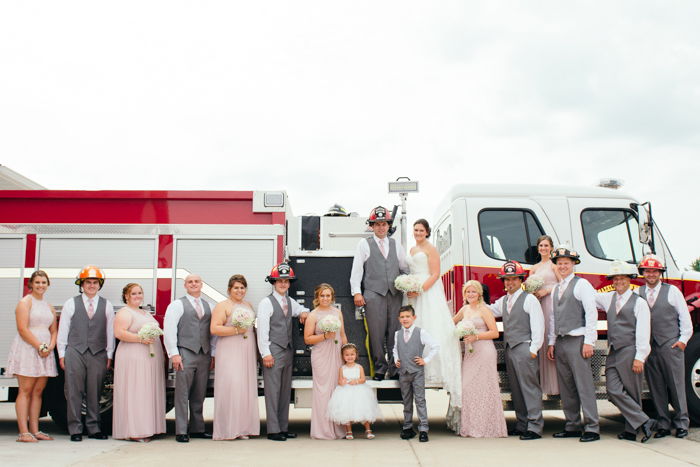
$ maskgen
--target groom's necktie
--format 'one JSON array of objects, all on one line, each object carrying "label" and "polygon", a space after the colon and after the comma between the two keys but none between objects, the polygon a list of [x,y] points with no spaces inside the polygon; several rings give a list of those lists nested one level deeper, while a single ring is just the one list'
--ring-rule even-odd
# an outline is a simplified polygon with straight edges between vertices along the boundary
[{"label": "groom's necktie", "polygon": [[387,257],[386,249],[384,245],[384,240],[382,239],[380,239],[378,243],[380,251],[384,258],[386,259]]},{"label": "groom's necktie", "polygon": [[513,305],[513,294],[509,294],[508,296],[507,303],[507,309],[508,313],[510,313]]}]

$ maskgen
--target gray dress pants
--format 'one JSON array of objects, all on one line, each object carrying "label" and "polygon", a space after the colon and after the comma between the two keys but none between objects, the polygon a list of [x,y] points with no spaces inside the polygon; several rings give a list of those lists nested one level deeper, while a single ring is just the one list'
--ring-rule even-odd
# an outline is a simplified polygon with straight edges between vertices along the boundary
[{"label": "gray dress pants", "polygon": [[[599,433],[599,420],[595,390],[590,359],[584,359],[582,355],[583,336],[558,336],[555,343],[555,359],[562,406],[565,417],[565,431],[578,431],[582,429],[586,432]],[[583,413],[583,421],[580,414]]]},{"label": "gray dress pants", "polygon": [[68,430],[71,435],[83,433],[82,412],[82,404],[85,399],[86,405],[85,427],[89,435],[101,432],[100,401],[104,383],[104,379],[107,369],[107,352],[103,350],[93,355],[89,349],[82,354],[68,345],[64,354],[65,374],[65,381],[64,390],[67,403],[67,418]]},{"label": "gray dress pants", "polygon": [[505,355],[506,368],[510,385],[513,404],[516,415],[516,424],[515,429],[522,432],[531,431],[539,435],[542,434],[544,424],[542,410],[542,392],[539,380],[539,360],[530,357],[529,343],[523,342],[514,347],[506,346]]},{"label": "gray dress pants", "polygon": [[393,357],[394,340],[395,332],[401,327],[398,318],[398,313],[402,303],[403,297],[402,293],[393,294],[389,292],[383,296],[372,291],[366,290],[363,295],[366,303],[365,308],[369,333],[370,351],[374,366],[375,374],[382,374],[392,376],[396,374],[396,369]]},{"label": "gray dress pants", "polygon": [[[196,353],[182,347],[177,347],[182,358],[184,370],[176,371],[175,382],[175,395],[176,435],[205,432],[205,426],[203,416],[203,405],[206,394],[211,361],[211,355],[202,351]],[[188,407],[189,409],[189,425],[188,422]]]},{"label": "gray dress pants", "polygon": [[404,418],[403,429],[412,429],[413,425],[413,407],[414,401],[419,419],[419,423],[418,427],[419,431],[428,431],[429,427],[428,425],[427,408],[425,397],[425,380],[424,371],[421,370],[415,373],[399,372],[399,381],[404,409]]},{"label": "gray dress pants", "polygon": [[642,410],[641,404],[642,382],[643,375],[633,373],[632,368],[636,349],[633,344],[620,349],[610,348],[606,363],[606,387],[609,399],[621,412],[625,420],[625,431],[635,434],[639,427],[650,418]]},{"label": "gray dress pants", "polygon": [[293,354],[291,347],[283,348],[274,343],[270,343],[270,351],[274,360],[274,364],[272,368],[263,367],[264,391],[266,410],[266,425],[268,434],[280,433],[288,431],[289,408],[290,408]]},{"label": "gray dress pants", "polygon": [[[685,370],[684,351],[679,348],[670,348],[678,339],[673,339],[660,346],[652,342],[652,349],[645,366],[645,373],[654,405],[658,414],[657,419],[659,429],[689,429],[689,420],[685,384]],[[673,416],[669,410],[669,401],[674,410]]]}]

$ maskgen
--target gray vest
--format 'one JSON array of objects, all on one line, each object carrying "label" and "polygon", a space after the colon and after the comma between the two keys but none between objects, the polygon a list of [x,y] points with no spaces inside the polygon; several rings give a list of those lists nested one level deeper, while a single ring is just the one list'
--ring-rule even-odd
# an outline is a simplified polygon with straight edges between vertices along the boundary
[{"label": "gray vest", "polygon": [[398,258],[396,250],[396,243],[394,239],[389,238],[389,243],[390,247],[386,260],[380,250],[373,236],[366,239],[370,250],[370,254],[364,264],[364,274],[362,283],[363,289],[372,291],[384,296],[389,292],[396,295],[397,291],[394,285],[394,281],[400,273]]},{"label": "gray vest", "polygon": [[531,341],[531,332],[529,314],[525,312],[524,303],[528,295],[524,290],[515,301],[509,313],[507,310],[507,297],[503,300],[502,309],[502,317],[504,333],[504,340],[508,346],[513,347],[523,342]]},{"label": "gray vest", "polygon": [[613,299],[607,313],[607,318],[608,328],[607,332],[609,345],[617,350],[631,345],[635,345],[636,327],[636,318],[634,312],[636,300],[641,298],[636,294],[632,293],[630,297],[620,311],[616,313],[616,294],[613,295]]},{"label": "gray vest", "polygon": [[268,297],[272,305],[273,311],[270,320],[269,338],[271,342],[285,349],[291,345],[292,341],[292,305],[291,300],[288,296],[284,296],[287,301],[288,311],[286,317],[280,304],[272,293]]},{"label": "gray vest", "polygon": [[398,371],[402,374],[413,374],[423,370],[423,367],[415,363],[414,358],[417,357],[422,357],[424,348],[420,338],[421,330],[419,327],[415,327],[408,342],[404,342],[404,338],[403,336],[405,328],[401,327],[398,333],[398,337],[396,341],[398,355],[401,366]]},{"label": "gray vest", "polygon": [[555,320],[555,332],[557,336],[563,336],[568,334],[573,330],[585,326],[585,310],[581,301],[576,299],[573,292],[577,281],[582,280],[575,275],[570,282],[561,299],[558,298],[560,283],[553,289],[553,312]]},{"label": "gray vest", "polygon": [[[651,332],[652,342],[659,346],[671,340],[676,340],[680,338],[680,325],[677,310],[669,303],[668,298],[671,286],[662,282],[657,286],[659,289],[653,307],[650,307],[651,315]],[[639,295],[646,300],[648,287],[645,285],[639,288]]]},{"label": "gray vest", "polygon": [[92,319],[89,318],[84,304],[82,295],[74,296],[74,312],[70,324],[67,343],[70,347],[75,349],[82,354],[89,349],[93,355],[106,349],[107,345],[106,314],[106,300],[101,297],[97,297],[97,305]]},{"label": "gray vest", "polygon": [[210,332],[211,310],[209,304],[204,300],[200,298],[204,314],[201,319],[198,318],[196,311],[187,297],[183,297],[179,299],[183,306],[183,314],[178,322],[177,331],[177,343],[178,347],[183,347],[197,354],[201,350],[207,354],[210,352]]}]

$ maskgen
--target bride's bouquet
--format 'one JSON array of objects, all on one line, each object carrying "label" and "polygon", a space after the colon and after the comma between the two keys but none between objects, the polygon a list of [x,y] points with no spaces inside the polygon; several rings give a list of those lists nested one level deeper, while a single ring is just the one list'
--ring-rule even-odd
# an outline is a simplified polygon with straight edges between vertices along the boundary
[{"label": "bride's bouquet", "polygon": [[[137,334],[140,339],[145,340],[152,339],[156,339],[163,334],[163,332],[156,323],[147,323],[140,328]],[[153,343],[149,343],[149,349],[150,357],[155,357],[155,352],[153,347]]]},{"label": "bride's bouquet", "polygon": [[544,286],[544,281],[541,277],[534,275],[530,275],[524,284],[524,290],[529,293],[533,294]]},{"label": "bride's bouquet", "polygon": [[399,275],[395,280],[394,284],[397,289],[406,292],[421,292],[423,283],[421,279],[418,276],[410,274],[405,274],[403,275]]},{"label": "bride's bouquet", "polygon": [[[476,335],[477,333],[474,323],[470,320],[462,320],[456,325],[455,330],[455,335],[460,339],[468,335]],[[473,353],[474,349],[472,343],[468,343],[468,349],[469,353]]]},{"label": "bride's bouquet", "polygon": [[[252,310],[242,307],[238,307],[232,310],[231,317],[231,322],[232,326],[247,329],[251,329],[255,321],[255,314]],[[246,332],[242,337],[247,340],[248,336]]]},{"label": "bride's bouquet", "polygon": [[[340,329],[341,323],[338,317],[332,315],[328,315],[320,319],[317,324],[318,328],[323,332],[336,332]],[[334,339],[334,343],[338,343],[338,339]]]}]

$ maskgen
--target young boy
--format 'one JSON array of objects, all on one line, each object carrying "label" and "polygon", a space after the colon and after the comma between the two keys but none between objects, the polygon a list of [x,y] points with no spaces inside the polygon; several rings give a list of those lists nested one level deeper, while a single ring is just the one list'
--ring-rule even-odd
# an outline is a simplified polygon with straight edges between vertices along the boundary
[{"label": "young boy", "polygon": [[425,398],[425,388],[424,365],[430,361],[439,351],[439,344],[424,330],[415,326],[415,311],[411,305],[400,307],[398,320],[403,328],[395,333],[393,355],[398,372],[404,408],[404,420],[401,438],[407,440],[413,438],[416,434],[413,428],[413,405],[414,399],[419,419],[419,442],[428,442],[428,425],[427,410]]}]

